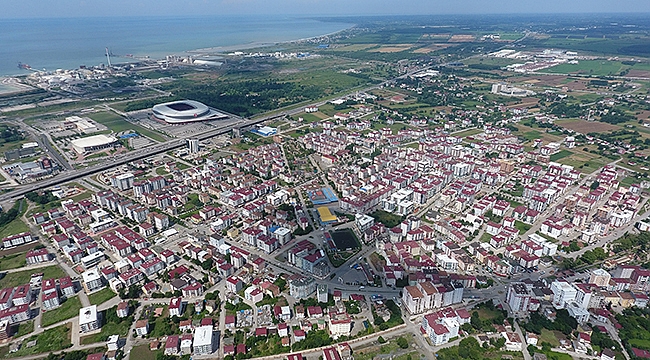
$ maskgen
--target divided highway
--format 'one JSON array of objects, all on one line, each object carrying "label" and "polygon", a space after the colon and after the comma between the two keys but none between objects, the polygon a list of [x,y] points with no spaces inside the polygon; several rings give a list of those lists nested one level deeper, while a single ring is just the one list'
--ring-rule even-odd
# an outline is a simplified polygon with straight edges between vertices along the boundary
[{"label": "divided highway", "polygon": [[[32,191],[38,190],[65,183],[79,178],[93,175],[102,171],[107,170],[125,164],[185,146],[185,139],[174,139],[161,144],[130,152],[128,154],[114,157],[96,165],[83,169],[66,171],[52,178],[34,183],[25,185],[18,187],[11,191],[0,195],[0,202],[18,198]],[[231,132],[235,128],[247,127],[261,123],[277,117],[284,116],[284,114],[267,117],[255,120],[244,120],[194,136],[193,138],[197,138],[201,140],[205,140],[213,137]]]}]

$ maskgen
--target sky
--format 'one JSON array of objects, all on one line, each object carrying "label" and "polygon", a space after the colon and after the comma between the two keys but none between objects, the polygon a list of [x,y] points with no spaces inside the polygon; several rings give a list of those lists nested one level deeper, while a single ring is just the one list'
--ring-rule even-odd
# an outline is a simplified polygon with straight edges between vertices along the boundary
[{"label": "sky", "polygon": [[69,17],[122,16],[155,16],[226,15],[266,14],[281,15],[398,15],[474,14],[561,13],[650,13],[650,0],[644,0],[0,0],[0,18]]}]

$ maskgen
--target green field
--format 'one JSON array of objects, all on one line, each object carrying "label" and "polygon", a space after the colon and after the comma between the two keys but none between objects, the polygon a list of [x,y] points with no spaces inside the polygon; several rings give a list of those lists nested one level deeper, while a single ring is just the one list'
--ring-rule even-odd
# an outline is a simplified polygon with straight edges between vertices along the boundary
[{"label": "green field", "polygon": [[19,218],[26,212],[27,208],[27,203],[23,200],[21,200],[22,208],[17,217],[12,221],[0,228],[0,239],[16,234],[30,231],[29,227]]},{"label": "green field", "polygon": [[98,305],[103,303],[111,299],[117,295],[111,290],[111,289],[107,287],[88,296],[89,298],[90,303],[94,305]]},{"label": "green field", "polygon": [[149,344],[143,344],[145,345],[134,346],[130,353],[130,357],[140,360],[156,360],[156,352],[151,351],[150,348]]},{"label": "green field", "polygon": [[20,252],[22,253],[10,254],[12,255],[3,256],[0,260],[0,271],[18,268],[25,266],[26,262],[25,258],[26,252]]},{"label": "green field", "polygon": [[631,346],[642,349],[649,350],[650,350],[650,340],[646,339],[630,339],[628,342]]},{"label": "green field", "polygon": [[65,324],[54,328],[46,330],[38,336],[34,336],[28,339],[29,341],[36,340],[36,345],[32,347],[23,346],[16,352],[9,355],[11,357],[19,357],[43,353],[53,352],[65,349],[71,347],[71,324]]},{"label": "green field", "polygon": [[53,279],[60,278],[66,276],[65,272],[57,266],[48,266],[50,267],[41,268],[37,269],[18,272],[8,273],[0,280],[0,288],[13,287],[29,283],[32,274],[39,273],[43,273],[43,279]]},{"label": "green field", "polygon": [[304,122],[307,123],[318,122],[322,120],[322,118],[318,116],[311,113],[301,113],[295,118],[300,117],[302,117]]},{"label": "green field", "polygon": [[525,139],[530,141],[535,139],[539,139],[542,137],[542,133],[534,130],[535,131],[530,131],[523,133],[522,137],[526,138]]},{"label": "green field", "polygon": [[90,118],[107,127],[111,130],[117,133],[125,131],[132,130],[140,134],[148,137],[156,141],[164,142],[165,138],[160,134],[156,132],[135,124],[129,122],[120,116],[111,112],[99,112],[88,115]]},{"label": "green field", "polygon": [[523,234],[527,232],[532,226],[530,225],[517,220],[515,222],[515,228],[518,229],[520,234]]},{"label": "green field", "polygon": [[629,67],[618,61],[596,60],[580,60],[578,64],[569,64],[567,63],[558,65],[554,67],[544,70],[544,72],[567,74],[578,74],[602,76],[618,75],[620,72]]},{"label": "green field", "polygon": [[42,318],[42,326],[45,327],[71,318],[79,315],[79,311],[82,306],[79,298],[75,296],[68,299],[58,308],[44,312],[43,311]]},{"label": "green field", "polygon": [[539,343],[541,346],[541,343],[546,342],[550,343],[553,347],[557,347],[560,345],[559,341],[553,331],[543,328],[539,339]]},{"label": "green field", "polygon": [[17,326],[18,328],[16,332],[15,337],[20,337],[26,335],[30,333],[34,330],[34,321],[26,321],[28,322],[23,322],[18,324]]},{"label": "green field", "polygon": [[550,161],[555,161],[553,162],[560,160],[560,159],[568,157],[574,154],[573,152],[566,150],[562,150],[550,156]]},{"label": "green field", "polygon": [[84,345],[89,344],[103,342],[107,340],[109,336],[114,335],[120,335],[120,337],[127,337],[129,329],[131,324],[125,320],[124,322],[117,324],[112,322],[102,325],[101,330],[99,333],[84,337],[80,339],[80,343]]},{"label": "green field", "polygon": [[456,137],[466,137],[475,135],[479,134],[483,132],[483,130],[479,129],[467,129],[469,130],[465,130],[451,134]]}]

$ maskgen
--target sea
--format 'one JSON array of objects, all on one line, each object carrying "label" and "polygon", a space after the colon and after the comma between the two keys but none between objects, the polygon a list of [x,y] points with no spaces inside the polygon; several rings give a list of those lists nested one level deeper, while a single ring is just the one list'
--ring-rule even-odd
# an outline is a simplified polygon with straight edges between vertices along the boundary
[{"label": "sea", "polygon": [[[58,69],[74,69],[81,65],[92,66],[107,63],[106,48],[112,53],[111,63],[134,62],[136,58],[149,57],[153,59],[161,59],[168,55],[186,55],[188,51],[210,48],[226,50],[302,39],[329,34],[352,27],[351,23],[296,16],[254,16],[143,17],[60,18],[16,19],[0,19],[0,76],[24,75],[30,72],[18,68],[18,63],[28,64],[34,69],[52,71]],[[133,58],[125,57],[130,54]]]}]

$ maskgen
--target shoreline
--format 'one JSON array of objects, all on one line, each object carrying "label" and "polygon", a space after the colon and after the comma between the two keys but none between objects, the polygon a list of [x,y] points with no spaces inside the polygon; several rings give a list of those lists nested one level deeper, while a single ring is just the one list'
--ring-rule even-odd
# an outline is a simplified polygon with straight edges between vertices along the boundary
[{"label": "shoreline", "polygon": [[[161,57],[150,57],[146,59],[141,59],[131,58],[132,61],[118,62],[114,62],[114,66],[150,62],[156,62],[165,59],[165,56],[171,55],[182,54],[197,56],[224,55],[224,52],[229,52],[254,49],[284,44],[288,44],[298,42],[311,40],[323,37],[330,36],[352,29],[359,24],[351,23],[346,27],[336,31],[320,35],[289,40],[273,42],[254,42],[221,46],[208,47],[195,49],[185,50],[178,52],[171,52]],[[0,74],[0,79],[17,78],[21,78],[29,76],[33,72],[22,74]],[[78,68],[63,69],[67,71],[80,69]],[[129,58],[117,58],[121,60]],[[39,73],[43,71],[33,70]],[[148,55],[140,55],[143,57]],[[55,71],[51,69],[49,72]]]},{"label": "shoreline", "polygon": [[265,47],[276,45],[294,43],[296,42],[307,41],[323,37],[330,36],[349,30],[357,26],[359,24],[351,24],[349,27],[329,33],[309,37],[275,42],[252,42],[244,44],[239,44],[223,46],[216,46],[182,51],[183,53],[194,54],[203,54],[207,52],[212,52],[216,53],[228,51],[233,51],[246,50]]}]

